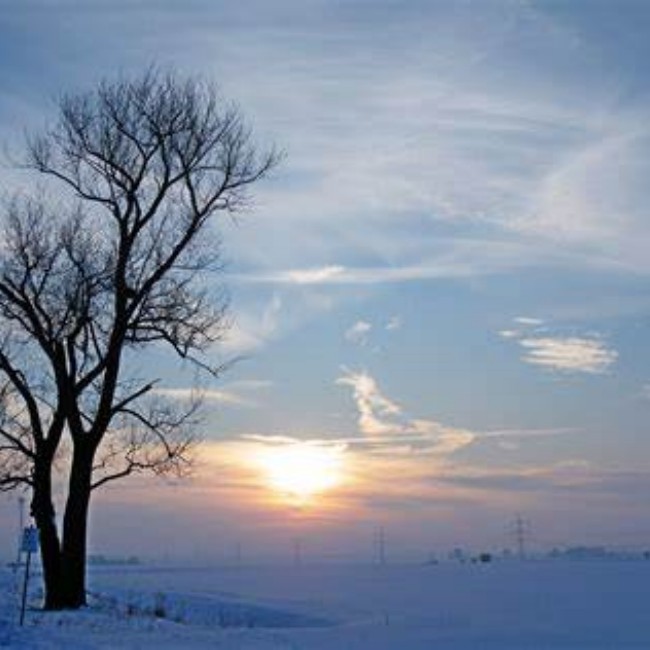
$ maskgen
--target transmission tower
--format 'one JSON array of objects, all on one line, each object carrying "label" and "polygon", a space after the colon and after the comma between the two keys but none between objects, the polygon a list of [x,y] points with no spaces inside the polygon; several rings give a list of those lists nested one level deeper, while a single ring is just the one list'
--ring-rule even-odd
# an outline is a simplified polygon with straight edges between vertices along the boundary
[{"label": "transmission tower", "polygon": [[525,559],[526,555],[526,545],[530,535],[530,522],[522,517],[521,514],[517,514],[513,523],[511,531],[515,539],[517,548],[517,554],[520,559]]}]

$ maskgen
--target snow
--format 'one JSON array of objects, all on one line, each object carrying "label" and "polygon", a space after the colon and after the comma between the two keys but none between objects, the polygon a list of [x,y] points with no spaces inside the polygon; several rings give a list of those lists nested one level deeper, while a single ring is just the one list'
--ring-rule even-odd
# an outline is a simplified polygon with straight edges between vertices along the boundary
[{"label": "snow", "polygon": [[650,561],[595,560],[552,560],[519,562],[512,560],[482,564],[395,565],[375,566],[351,565],[227,567],[216,568],[120,567],[93,568],[90,575],[91,606],[80,612],[48,613],[37,611],[38,593],[32,590],[25,628],[17,627],[18,580],[9,569],[0,571],[0,648],[43,649],[180,649],[217,648],[239,650],[515,650],[650,649],[650,619],[646,608],[650,598]]}]

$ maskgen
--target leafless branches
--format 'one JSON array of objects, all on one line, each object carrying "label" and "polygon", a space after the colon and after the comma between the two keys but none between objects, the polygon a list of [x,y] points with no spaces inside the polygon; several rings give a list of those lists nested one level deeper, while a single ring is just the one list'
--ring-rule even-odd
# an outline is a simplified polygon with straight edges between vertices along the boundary
[{"label": "leafless branches", "polygon": [[194,405],[182,413],[149,395],[155,377],[126,378],[124,351],[155,343],[213,373],[220,372],[204,356],[210,345],[219,340],[227,326],[225,295],[208,290],[204,273],[219,269],[219,242],[212,227],[215,215],[234,213],[247,205],[249,187],[263,176],[279,161],[276,151],[259,152],[237,107],[223,102],[210,84],[151,69],[137,79],[103,83],[93,92],[61,98],[59,119],[49,130],[29,140],[25,166],[68,190],[51,202],[40,196],[17,199],[7,208],[0,259],[0,375],[4,388],[0,395],[0,490],[34,482],[48,471],[64,436],[70,435],[73,450],[82,449],[92,467],[92,489],[135,472],[178,473],[188,467],[196,410]]}]

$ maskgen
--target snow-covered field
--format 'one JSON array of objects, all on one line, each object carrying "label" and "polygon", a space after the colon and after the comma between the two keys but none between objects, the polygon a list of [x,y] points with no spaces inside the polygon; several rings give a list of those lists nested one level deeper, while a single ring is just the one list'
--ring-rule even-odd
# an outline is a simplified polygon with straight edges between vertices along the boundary
[{"label": "snow-covered field", "polygon": [[29,609],[25,628],[17,628],[17,597],[13,587],[15,579],[9,570],[0,571],[0,647],[21,648],[125,649],[216,648],[239,650],[458,650],[627,649],[650,650],[650,562],[636,561],[505,561],[486,564],[392,565],[381,566],[343,565],[334,566],[206,568],[105,567],[91,571],[92,606],[78,613],[45,613]]}]

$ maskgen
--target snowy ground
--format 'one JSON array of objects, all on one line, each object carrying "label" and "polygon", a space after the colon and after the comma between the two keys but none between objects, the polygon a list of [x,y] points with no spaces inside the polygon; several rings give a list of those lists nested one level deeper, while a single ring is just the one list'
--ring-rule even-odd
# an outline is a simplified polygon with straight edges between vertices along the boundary
[{"label": "snowy ground", "polygon": [[30,609],[24,629],[16,627],[17,597],[13,590],[14,579],[10,571],[0,572],[0,647],[35,649],[169,649],[221,648],[227,650],[515,650],[650,649],[650,561],[513,561],[488,564],[443,564],[431,566],[325,566],[188,569],[141,567],[96,569],[91,573],[90,588],[95,596],[91,607],[79,613],[47,614]]}]

